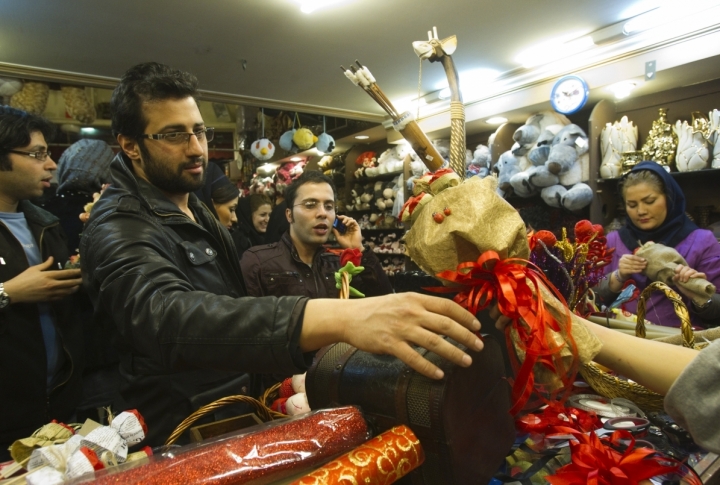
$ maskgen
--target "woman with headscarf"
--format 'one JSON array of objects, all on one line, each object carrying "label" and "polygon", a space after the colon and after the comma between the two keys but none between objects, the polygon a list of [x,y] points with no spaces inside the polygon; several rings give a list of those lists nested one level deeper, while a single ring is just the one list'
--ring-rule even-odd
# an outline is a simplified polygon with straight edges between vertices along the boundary
[{"label": "woman with headscarf", "polygon": [[[637,165],[625,176],[622,187],[622,194],[627,214],[627,222],[623,228],[608,235],[607,246],[615,249],[611,263],[606,269],[606,277],[595,289],[596,294],[603,303],[610,304],[615,300],[627,281],[631,279],[641,291],[651,282],[642,272],[647,266],[647,260],[633,254],[636,249],[647,242],[659,243],[675,249],[687,261],[687,266],[679,265],[673,277],[674,282],[686,282],[691,278],[705,278],[720,289],[720,245],[711,232],[697,227],[685,213],[686,202],[683,192],[671,175],[655,162],[645,161]],[[703,294],[695,294],[677,285],[674,289],[679,292],[689,309],[692,323],[701,326],[717,325],[720,321],[720,294],[715,294],[710,298]],[[672,303],[663,295],[656,292],[647,300],[646,317],[655,324],[678,327],[680,322],[673,309]],[[637,301],[626,303],[626,310],[636,313]]]},{"label": "woman with headscarf", "polygon": [[238,204],[238,225],[237,232],[239,233],[236,243],[240,258],[243,252],[251,247],[268,243],[266,236],[272,210],[272,201],[268,196],[261,194],[253,194],[246,197],[241,198]]},{"label": "woman with headscarf", "polygon": [[236,213],[235,215],[239,194],[239,189],[230,181],[218,164],[210,162],[207,166],[206,171],[205,185],[199,190],[194,193],[208,208],[213,214],[219,222],[232,232],[233,224],[237,222]]}]

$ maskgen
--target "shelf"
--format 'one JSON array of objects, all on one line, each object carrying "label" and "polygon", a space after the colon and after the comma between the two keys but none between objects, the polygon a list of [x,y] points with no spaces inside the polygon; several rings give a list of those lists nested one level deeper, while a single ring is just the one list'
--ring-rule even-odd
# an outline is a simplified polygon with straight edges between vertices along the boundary
[{"label": "shelf", "polygon": [[404,173],[402,171],[392,172],[379,175],[375,177],[370,177],[354,178],[355,182],[364,184],[379,181],[384,181],[391,180],[397,176],[398,176]]},{"label": "shelf", "polygon": [[394,228],[371,228],[361,229],[362,232],[369,232],[378,233],[388,231],[404,231],[407,229],[405,228],[400,228],[396,227]]},{"label": "shelf", "polygon": [[[696,171],[680,172],[670,172],[670,175],[674,178],[682,179],[689,178],[697,177],[716,176],[720,175],[720,169],[708,168]],[[616,183],[622,180],[622,176],[621,178],[616,178],[606,179],[598,178],[596,183]]]}]

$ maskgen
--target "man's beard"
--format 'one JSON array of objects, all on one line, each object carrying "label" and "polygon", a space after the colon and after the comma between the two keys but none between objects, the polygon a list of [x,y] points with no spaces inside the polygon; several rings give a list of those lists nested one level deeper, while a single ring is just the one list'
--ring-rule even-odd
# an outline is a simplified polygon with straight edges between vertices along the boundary
[{"label": "man's beard", "polygon": [[[150,183],[165,192],[173,194],[183,194],[193,192],[204,187],[207,163],[204,157],[198,157],[180,165],[179,164],[174,172],[170,163],[166,163],[154,158],[145,147],[141,145],[140,149],[143,157],[145,175]],[[190,174],[185,172],[185,169],[197,165],[202,162],[203,170],[201,174]]]}]

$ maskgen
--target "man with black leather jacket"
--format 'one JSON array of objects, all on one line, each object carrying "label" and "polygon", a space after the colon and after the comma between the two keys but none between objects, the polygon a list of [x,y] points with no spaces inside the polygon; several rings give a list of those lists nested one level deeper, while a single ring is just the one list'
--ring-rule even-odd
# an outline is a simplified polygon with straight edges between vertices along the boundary
[{"label": "man with black leather jacket", "polygon": [[193,76],[153,62],[132,67],[122,78],[112,97],[113,127],[122,151],[111,165],[112,185],[94,206],[81,240],[82,270],[94,306],[117,324],[121,346],[122,395],[128,406],[137,408],[146,418],[151,446],[163,442],[175,426],[218,387],[228,394],[241,392],[242,372],[301,373],[310,365],[313,350],[340,340],[370,352],[394,354],[428,377],[442,378],[442,372],[410,347],[418,343],[462,366],[471,365],[469,356],[440,337],[442,333],[476,351],[483,345],[470,330],[480,329],[474,317],[453,303],[443,299],[409,294],[346,301],[289,296],[256,298],[247,297],[230,235],[191,192],[202,186],[212,129],[205,126],[196,101],[196,81]]},{"label": "man with black leather jacket", "polygon": [[47,120],[7,106],[0,106],[0,386],[0,463],[9,459],[8,448],[15,440],[28,437],[38,428],[54,419],[69,422],[82,398],[81,376],[83,367],[81,323],[74,318],[72,296],[81,286],[80,271],[76,269],[61,270],[68,258],[66,241],[57,218],[28,201],[43,196],[43,189],[50,187],[51,172],[57,168],[49,154],[46,138],[50,137],[53,127]]}]

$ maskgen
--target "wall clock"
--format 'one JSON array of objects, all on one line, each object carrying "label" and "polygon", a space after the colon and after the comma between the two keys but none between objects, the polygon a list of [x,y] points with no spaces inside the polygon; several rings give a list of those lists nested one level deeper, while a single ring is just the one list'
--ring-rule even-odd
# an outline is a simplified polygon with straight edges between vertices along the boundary
[{"label": "wall clock", "polygon": [[583,107],[588,100],[589,90],[587,83],[579,76],[569,75],[559,79],[552,88],[550,101],[554,110],[562,114],[566,115],[575,113]]}]

